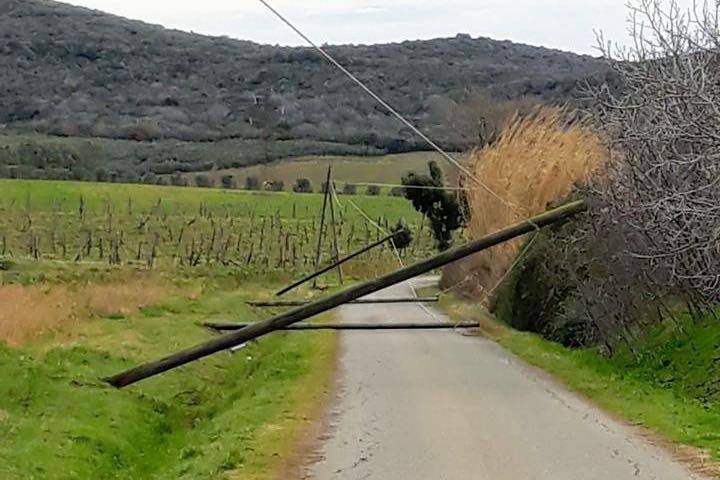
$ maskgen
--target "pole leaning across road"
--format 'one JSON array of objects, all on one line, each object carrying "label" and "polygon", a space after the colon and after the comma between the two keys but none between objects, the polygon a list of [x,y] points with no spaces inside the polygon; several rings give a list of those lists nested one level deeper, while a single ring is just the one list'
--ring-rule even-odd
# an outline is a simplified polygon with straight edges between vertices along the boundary
[{"label": "pole leaning across road", "polygon": [[432,257],[378,278],[346,289],[310,304],[299,307],[266,320],[252,324],[240,330],[222,335],[216,338],[158,360],[141,365],[105,379],[109,383],[118,389],[216,353],[236,346],[329,310],[351,301],[410,279],[471,255],[531,232],[537,228],[549,225],[578,214],[587,208],[585,202],[581,200],[557,208],[459,247],[441,253]]}]

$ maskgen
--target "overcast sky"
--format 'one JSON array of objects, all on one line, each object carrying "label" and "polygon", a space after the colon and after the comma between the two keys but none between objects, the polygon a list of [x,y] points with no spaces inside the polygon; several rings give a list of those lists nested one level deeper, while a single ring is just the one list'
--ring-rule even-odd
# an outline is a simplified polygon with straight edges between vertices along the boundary
[{"label": "overcast sky", "polygon": [[[268,0],[271,4],[291,19],[313,39],[320,43],[374,43],[453,36],[458,33],[502,39],[596,55],[594,30],[602,30],[608,38],[618,41],[626,40],[626,0],[325,0]],[[297,46],[302,43],[288,27],[282,24],[256,0],[71,0],[67,2],[170,27],[212,35],[222,35],[265,43]],[[681,5],[690,6],[693,0],[678,0]]]}]

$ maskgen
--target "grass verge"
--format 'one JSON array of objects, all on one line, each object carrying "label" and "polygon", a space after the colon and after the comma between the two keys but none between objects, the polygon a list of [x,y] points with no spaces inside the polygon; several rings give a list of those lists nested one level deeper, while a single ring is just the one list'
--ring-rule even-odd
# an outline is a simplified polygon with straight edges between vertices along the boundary
[{"label": "grass verge", "polygon": [[455,298],[444,297],[440,305],[453,318],[480,321],[483,335],[496,342],[528,363],[547,371],[571,389],[582,394],[607,411],[637,426],[643,427],[671,442],[671,449],[697,472],[720,477],[720,411],[717,407],[720,396],[720,324],[712,318],[697,324],[686,318],[681,327],[665,325],[648,332],[646,337],[634,347],[635,352],[621,351],[611,358],[605,358],[592,349],[570,349],[531,333],[519,332],[497,321],[478,306]]},{"label": "grass verge", "polygon": [[284,459],[293,451],[295,439],[306,426],[332,378],[336,339],[330,332],[308,335],[274,334],[252,343],[235,354],[222,353],[123,390],[115,390],[98,379],[205,339],[212,335],[197,325],[200,320],[258,320],[260,314],[243,303],[264,289],[250,286],[239,292],[208,290],[196,299],[171,298],[126,317],[97,317],[71,327],[73,331],[54,331],[14,349],[0,344],[0,439],[0,478],[5,480],[26,479],[142,479],[265,479],[278,477]]}]

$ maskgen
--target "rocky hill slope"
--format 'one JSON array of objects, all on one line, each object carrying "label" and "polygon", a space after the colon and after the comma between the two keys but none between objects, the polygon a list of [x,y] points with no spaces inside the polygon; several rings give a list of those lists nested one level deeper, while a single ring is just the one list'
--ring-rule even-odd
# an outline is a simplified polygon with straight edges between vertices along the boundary
[{"label": "rocky hill slope", "polygon": [[[328,152],[328,141],[336,152],[365,150],[372,153],[420,148],[413,136],[311,49],[273,46],[186,33],[60,3],[42,0],[0,0],[0,123],[6,131],[37,132],[48,135],[142,141],[206,142],[213,140],[251,141],[258,153],[243,163],[268,161],[275,154],[272,146],[268,152],[254,144],[269,140],[303,142],[303,152]],[[352,45],[327,47],[340,61],[448,148],[463,148],[469,137],[450,121],[477,92],[498,99],[528,98],[559,103],[576,98],[579,82],[605,76],[604,64],[595,58],[542,48],[461,35],[454,38],[381,45]]]}]

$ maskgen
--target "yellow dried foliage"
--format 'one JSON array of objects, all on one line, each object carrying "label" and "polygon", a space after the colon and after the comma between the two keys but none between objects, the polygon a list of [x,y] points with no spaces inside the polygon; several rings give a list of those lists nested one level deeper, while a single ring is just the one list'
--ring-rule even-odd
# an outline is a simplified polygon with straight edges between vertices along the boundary
[{"label": "yellow dried foliage", "polygon": [[[545,211],[550,204],[560,201],[571,193],[575,185],[585,183],[606,161],[606,152],[600,138],[581,122],[567,123],[565,111],[558,108],[542,108],[530,116],[515,119],[503,132],[497,142],[485,148],[474,151],[468,156],[468,166],[471,172],[503,200],[499,199],[487,190],[476,186],[470,179],[466,184],[473,189],[468,192],[469,215],[468,233],[473,238],[478,238]],[[511,264],[524,240],[520,238],[476,255],[455,268],[454,278],[471,274],[478,280],[470,282],[474,290],[488,291],[496,285]]]}]

